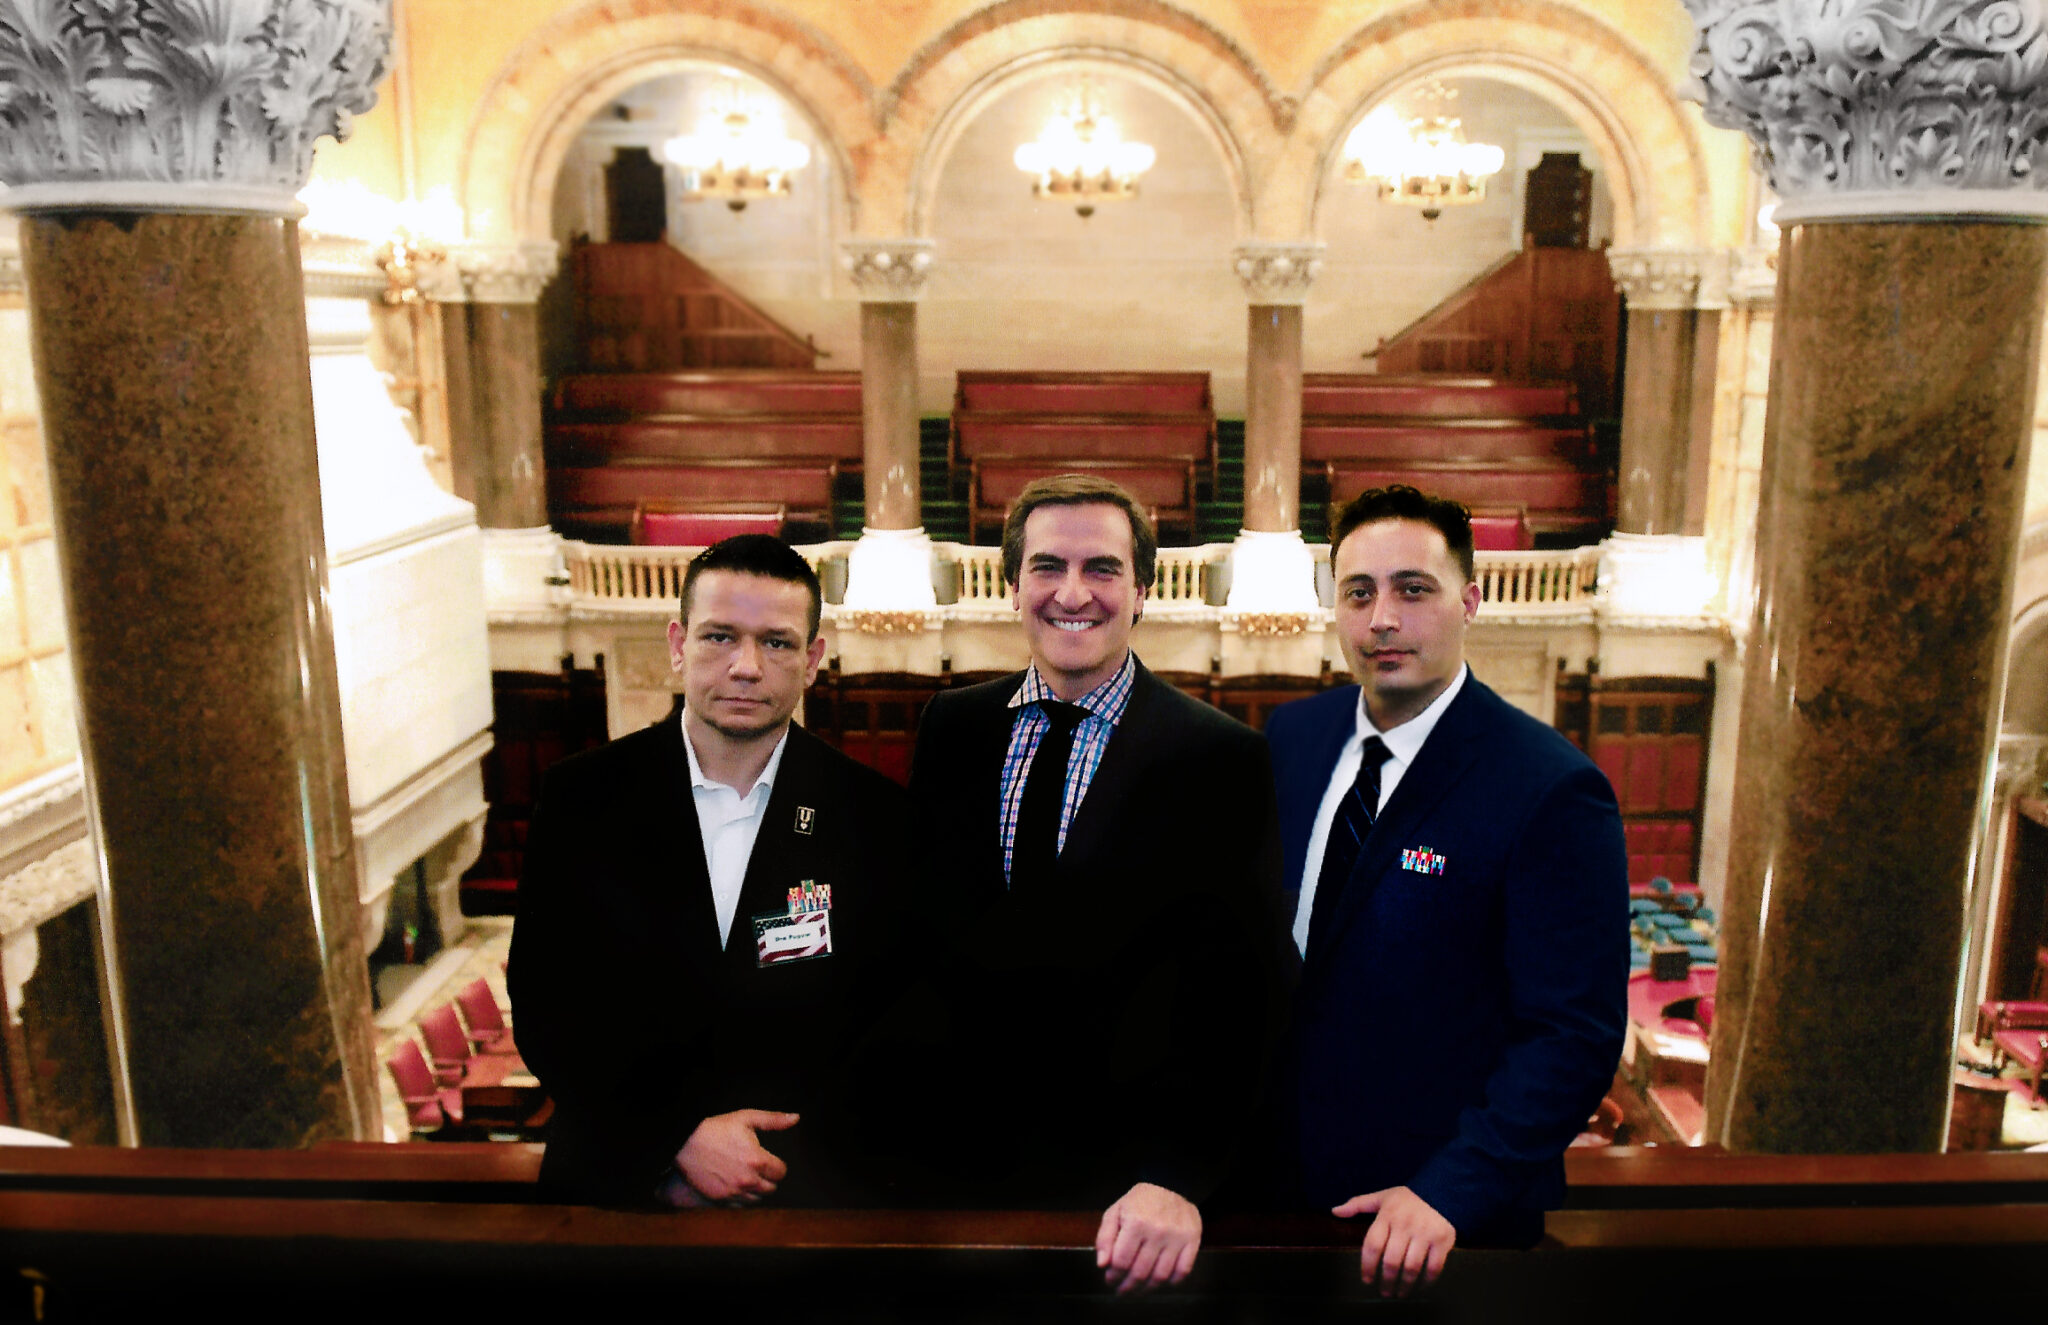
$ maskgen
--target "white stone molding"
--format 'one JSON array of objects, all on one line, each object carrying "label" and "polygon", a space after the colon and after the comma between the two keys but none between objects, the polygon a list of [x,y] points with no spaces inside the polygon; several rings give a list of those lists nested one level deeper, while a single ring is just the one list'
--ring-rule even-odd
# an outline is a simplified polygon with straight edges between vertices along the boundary
[{"label": "white stone molding", "polygon": [[0,934],[9,936],[32,929],[94,896],[97,889],[97,870],[90,841],[84,838],[76,838],[0,879]]},{"label": "white stone molding", "polygon": [[1775,304],[1778,250],[1775,245],[1752,245],[1736,250],[1733,257],[1729,286],[1729,300],[1731,304],[1754,308],[1770,307]]},{"label": "white stone molding", "polygon": [[840,243],[841,260],[863,302],[913,302],[920,298],[931,268],[935,243],[927,239],[887,239],[853,238]]},{"label": "white stone molding", "polygon": [[1321,607],[1317,592],[1316,558],[1299,531],[1241,531],[1232,547],[1229,590],[1226,602],[1228,612],[1266,615],[1312,613]]},{"label": "white stone molding", "polygon": [[1815,220],[1977,214],[2048,217],[2048,9],[2038,0],[1840,0],[1827,5],[1756,0],[1684,0],[1700,33],[1685,94],[1702,104],[1709,123],[1745,132],[1781,203],[1775,218],[1780,226]]},{"label": "white stone molding", "polygon": [[301,231],[301,256],[304,290],[308,299],[380,299],[388,286],[388,279],[376,262],[374,246],[362,241],[309,235]]},{"label": "white stone molding", "polygon": [[850,615],[880,633],[891,614],[932,612],[937,607],[933,581],[934,543],[922,527],[909,530],[879,530],[864,528],[860,538],[848,552],[848,581],[839,609],[839,619],[848,619]]},{"label": "white stone molding", "polygon": [[25,294],[25,275],[19,250],[10,247],[0,250],[0,296]]},{"label": "white stone molding", "polygon": [[1611,275],[1631,309],[1646,311],[1725,307],[1728,301],[1731,264],[1730,255],[1724,250],[1647,247],[1609,249],[1608,256]]},{"label": "white stone molding", "polygon": [[0,793],[0,937],[25,932],[93,895],[97,886],[97,867],[89,838],[82,765],[76,761]]},{"label": "white stone molding", "polygon": [[317,137],[347,138],[354,116],[370,109],[386,66],[392,35],[391,0],[247,0],[208,4],[185,0],[30,0],[0,7],[0,180],[11,186],[0,205],[12,210],[91,208],[256,212],[298,217],[304,209],[295,196],[309,176]]},{"label": "white stone molding", "polygon": [[561,536],[547,526],[525,529],[482,529],[486,613],[491,624],[526,625],[560,624],[567,620],[569,597]]},{"label": "white stone molding", "polygon": [[1696,620],[1710,618],[1708,609],[1719,586],[1707,566],[1704,538],[1694,536],[1617,534],[1602,544],[1598,594],[1603,611],[1617,621],[1659,621],[1669,618]]},{"label": "white stone molding", "polygon": [[[555,241],[528,241],[515,244],[465,243],[451,247],[447,260],[459,282],[460,299],[476,303],[529,304],[537,301],[543,288],[559,269],[559,249]],[[445,273],[432,270],[438,264],[427,264],[421,280],[422,292],[429,298],[455,301]]]},{"label": "white stone molding", "polygon": [[1233,268],[1243,284],[1248,302],[1253,305],[1301,305],[1305,303],[1309,288],[1321,269],[1325,245],[1318,243],[1282,243],[1261,241],[1240,244],[1233,251]]}]

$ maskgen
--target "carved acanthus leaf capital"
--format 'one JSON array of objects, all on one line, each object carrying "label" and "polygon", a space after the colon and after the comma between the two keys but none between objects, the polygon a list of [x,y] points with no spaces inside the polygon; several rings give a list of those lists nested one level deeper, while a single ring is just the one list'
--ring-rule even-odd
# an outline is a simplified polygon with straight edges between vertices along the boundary
[{"label": "carved acanthus leaf capital", "polygon": [[431,272],[422,276],[421,290],[429,298],[444,298],[458,287],[460,293],[453,298],[479,303],[532,303],[538,300],[543,287],[559,270],[559,247],[552,240],[499,245],[467,243],[451,247],[445,265],[451,267],[460,287],[451,286],[445,273]]},{"label": "carved acanthus leaf capital", "polygon": [[842,262],[862,300],[868,302],[914,302],[921,294],[932,264],[934,243],[926,239],[872,239],[854,238],[840,244]]},{"label": "carved acanthus leaf capital", "polygon": [[221,210],[300,214],[295,195],[309,177],[317,137],[347,138],[353,118],[373,106],[393,35],[389,0],[19,0],[0,8],[0,181],[12,187],[0,204],[15,210],[92,207],[131,210]]},{"label": "carved acanthus leaf capital", "polygon": [[1778,223],[1874,215],[1977,214],[2048,216],[2048,14],[2043,0],[1836,0],[1826,5],[1775,0],[1684,0],[1700,33],[1687,94],[1703,104],[1708,122],[1745,132],[1781,201]]},{"label": "carved acanthus leaf capital", "polygon": [[1311,285],[1321,269],[1325,246],[1319,243],[1252,242],[1239,245],[1233,250],[1233,266],[1244,287],[1248,302],[1255,305],[1300,305],[1304,303]]},{"label": "carved acanthus leaf capital", "polygon": [[1726,306],[1731,262],[1727,253],[1716,250],[1651,247],[1608,249],[1611,276],[1632,310],[1667,310]]}]

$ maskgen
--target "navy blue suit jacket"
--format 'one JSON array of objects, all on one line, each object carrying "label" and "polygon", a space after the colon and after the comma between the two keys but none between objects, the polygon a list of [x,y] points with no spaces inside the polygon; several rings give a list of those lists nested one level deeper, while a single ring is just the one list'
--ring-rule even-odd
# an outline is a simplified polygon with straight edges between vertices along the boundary
[{"label": "navy blue suit jacket", "polygon": [[[1628,955],[1626,855],[1616,799],[1606,777],[1568,741],[1469,676],[1389,799],[1324,927],[1310,936],[1276,1095],[1299,1199],[1319,1208],[1393,1185],[1407,1185],[1453,1224],[1462,1240],[1534,1241],[1542,1212],[1561,1203],[1564,1152],[1610,1085],[1624,1036]],[[1312,825],[1342,747],[1355,728],[1359,688],[1350,686],[1281,706],[1267,725],[1281,813],[1286,888],[1298,891]],[[1424,849],[1442,858],[1441,874],[1411,867]]]}]

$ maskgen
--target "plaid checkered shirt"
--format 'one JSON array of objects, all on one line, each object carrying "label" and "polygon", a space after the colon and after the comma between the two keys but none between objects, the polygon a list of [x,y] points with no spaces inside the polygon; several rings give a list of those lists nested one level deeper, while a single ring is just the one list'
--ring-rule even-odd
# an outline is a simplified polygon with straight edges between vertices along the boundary
[{"label": "plaid checkered shirt", "polygon": [[[1058,844],[1063,849],[1071,822],[1088,789],[1113,732],[1128,706],[1135,675],[1135,657],[1129,650],[1118,673],[1075,702],[1088,713],[1076,727],[1069,759],[1061,809]],[[1006,882],[1010,874],[1019,815],[1030,765],[1051,722],[1038,702],[1058,699],[1033,663],[1008,706],[1021,711],[1014,722],[1002,772],[999,829]]]}]

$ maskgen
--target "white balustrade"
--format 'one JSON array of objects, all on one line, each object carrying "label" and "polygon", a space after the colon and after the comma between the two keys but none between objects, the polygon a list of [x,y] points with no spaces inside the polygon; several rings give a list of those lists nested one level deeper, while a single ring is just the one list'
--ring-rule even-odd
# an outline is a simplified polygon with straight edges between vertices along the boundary
[{"label": "white balustrade", "polygon": [[[577,603],[591,605],[678,603],[687,566],[703,547],[598,545],[565,539],[562,550],[568,572],[572,599]],[[816,572],[827,558],[845,553],[845,543],[827,543],[796,547]]]}]

